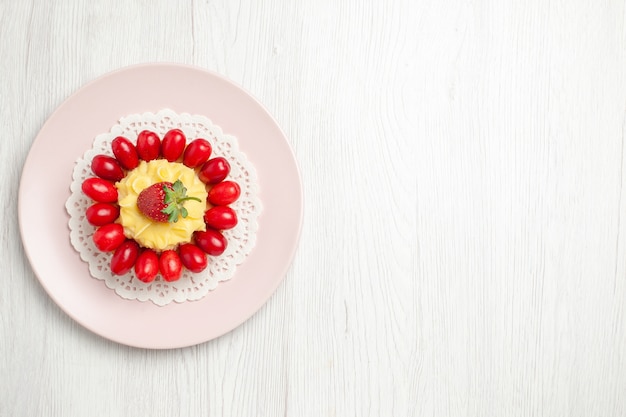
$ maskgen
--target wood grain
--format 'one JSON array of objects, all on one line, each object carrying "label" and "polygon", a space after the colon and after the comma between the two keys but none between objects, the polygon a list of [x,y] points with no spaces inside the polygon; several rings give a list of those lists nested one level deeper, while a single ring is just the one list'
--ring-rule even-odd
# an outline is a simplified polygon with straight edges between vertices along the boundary
[{"label": "wood grain", "polygon": [[[0,416],[64,415],[243,416],[626,416],[626,221],[623,195],[626,122],[625,1],[386,1],[202,1],[14,2],[0,0],[0,150],[1,206],[7,221],[0,223],[0,252],[5,268],[0,293]],[[227,335],[202,345],[172,351],[149,351],[122,346],[97,337],[71,320],[48,298],[31,270],[20,241],[16,200],[21,169],[33,139],[52,110],[83,84],[120,66],[155,61],[188,63],[218,71],[250,91],[268,108],[289,137],[301,170],[305,194],[305,219],[299,251],[284,282],[260,313]]]}]

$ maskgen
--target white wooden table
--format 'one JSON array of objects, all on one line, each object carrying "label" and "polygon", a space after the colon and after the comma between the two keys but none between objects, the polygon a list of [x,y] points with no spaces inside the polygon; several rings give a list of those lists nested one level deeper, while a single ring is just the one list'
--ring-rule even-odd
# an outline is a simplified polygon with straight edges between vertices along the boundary
[{"label": "white wooden table", "polygon": [[[4,221],[0,222],[0,257],[3,269],[0,291],[0,416],[69,416],[626,416],[626,224],[623,192],[626,122],[626,2],[617,0],[525,1],[329,1],[71,1],[0,1],[0,193]],[[261,311],[235,330],[215,340],[189,348],[161,351],[134,349],[102,339],[74,322],[47,296],[30,267],[20,242],[16,200],[21,169],[35,136],[53,110],[75,90],[104,73],[130,64],[165,61],[192,64],[219,72],[247,89],[267,107],[287,134],[301,168],[305,197],[305,219],[298,253],[282,285]]]}]

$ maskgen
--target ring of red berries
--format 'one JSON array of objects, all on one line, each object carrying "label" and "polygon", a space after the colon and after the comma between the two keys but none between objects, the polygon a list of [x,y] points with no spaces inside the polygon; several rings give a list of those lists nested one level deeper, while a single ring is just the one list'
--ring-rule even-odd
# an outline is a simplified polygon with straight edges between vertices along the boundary
[{"label": "ring of red berries", "polygon": [[[153,131],[143,130],[137,137],[136,145],[123,136],[116,137],[111,144],[112,156],[100,154],[94,157],[91,163],[91,170],[95,176],[86,179],[81,186],[83,193],[94,202],[86,211],[86,219],[95,229],[92,238],[95,245],[100,251],[111,252],[110,269],[113,274],[124,275],[132,270],[140,281],[150,283],[160,274],[165,281],[175,281],[181,278],[183,267],[195,273],[203,271],[208,265],[208,256],[219,256],[226,250],[227,241],[221,231],[237,226],[237,213],[229,206],[239,198],[241,191],[239,185],[234,181],[226,180],[230,172],[230,165],[224,157],[211,158],[212,146],[206,139],[198,138],[187,143],[187,138],[181,130],[173,129],[164,134],[162,141]],[[123,179],[128,172],[136,168],[142,160],[148,162],[157,159],[164,159],[170,162],[181,162],[186,166],[195,170],[197,176],[208,187],[207,209],[203,215],[207,231],[195,231],[190,242],[180,244],[176,248],[160,251],[140,246],[135,240],[126,237],[123,226],[117,222],[120,214],[117,189],[114,183]],[[137,206],[140,212],[152,221],[173,223],[187,216],[186,201],[200,199],[186,195],[187,191],[181,181],[156,183],[139,192]]]}]

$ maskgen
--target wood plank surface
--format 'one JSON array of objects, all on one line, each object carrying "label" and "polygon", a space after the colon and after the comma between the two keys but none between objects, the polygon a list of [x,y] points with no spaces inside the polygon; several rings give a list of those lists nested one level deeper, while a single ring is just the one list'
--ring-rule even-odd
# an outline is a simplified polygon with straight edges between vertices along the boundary
[{"label": "wood plank surface", "polygon": [[[626,121],[626,5],[623,0],[495,1],[482,0],[412,1],[213,1],[0,1],[0,196],[4,221],[0,222],[0,258],[4,267],[0,287],[0,416],[386,416],[626,416],[626,220],[623,194]],[[301,171],[305,197],[305,217],[298,253],[282,285],[261,311],[238,328],[214,341],[183,349],[158,351],[130,348],[98,337],[69,318],[46,294],[31,269],[21,244],[16,215],[20,172],[36,134],[55,108],[82,85],[112,70],[142,62],[173,62],[190,64],[217,71],[247,89],[269,110],[288,136]]]}]

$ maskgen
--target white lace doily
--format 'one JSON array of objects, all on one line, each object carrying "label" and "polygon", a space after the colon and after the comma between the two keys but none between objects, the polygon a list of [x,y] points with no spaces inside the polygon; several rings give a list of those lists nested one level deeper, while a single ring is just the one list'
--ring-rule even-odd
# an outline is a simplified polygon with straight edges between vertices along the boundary
[{"label": "white lace doily", "polygon": [[[256,171],[245,155],[239,151],[236,138],[223,133],[221,129],[204,116],[184,114],[177,114],[167,108],[156,113],[133,114],[123,118],[106,133],[97,136],[92,147],[76,162],[71,185],[71,195],[65,205],[70,216],[69,225],[71,242],[83,261],[88,263],[92,277],[102,280],[121,297],[130,300],[151,301],[160,307],[169,303],[198,300],[217,287],[218,283],[230,279],[234,274],[236,267],[243,262],[255,244],[258,225],[257,219],[261,211]],[[231,170],[228,178],[235,181],[241,186],[241,196],[231,206],[237,213],[239,221],[235,228],[222,231],[228,242],[226,251],[220,256],[208,256],[209,266],[201,273],[192,273],[184,268],[180,280],[166,283],[159,275],[153,282],[147,284],[138,280],[132,271],[122,276],[113,275],[110,270],[111,253],[103,253],[94,246],[92,236],[96,228],[88,223],[84,212],[94,202],[84,195],[81,189],[82,182],[87,178],[94,176],[90,167],[91,160],[98,154],[112,155],[111,142],[116,136],[124,136],[135,144],[138,133],[144,130],[152,130],[162,138],[167,131],[176,128],[182,130],[190,141],[201,136],[211,143],[213,151],[211,157],[222,156],[230,162]]]}]

